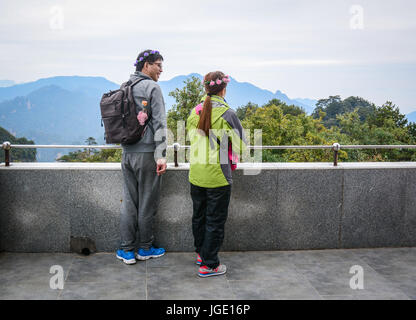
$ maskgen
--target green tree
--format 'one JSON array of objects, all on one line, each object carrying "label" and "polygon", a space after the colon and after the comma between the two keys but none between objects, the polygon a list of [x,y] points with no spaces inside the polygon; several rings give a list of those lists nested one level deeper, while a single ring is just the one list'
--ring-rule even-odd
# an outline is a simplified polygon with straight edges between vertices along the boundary
[{"label": "green tree", "polygon": [[[12,148],[10,151],[10,161],[15,162],[36,162],[36,153],[37,153],[35,148],[22,149]],[[8,141],[12,144],[16,144],[27,145],[31,144],[33,145],[36,143],[32,140],[28,140],[26,137],[17,138],[12,134],[4,128],[0,127],[0,143]],[[3,162],[5,159],[5,152],[0,146],[0,162]]]},{"label": "green tree", "polygon": [[244,120],[244,119],[252,113],[255,112],[257,108],[259,108],[260,107],[256,104],[249,102],[246,105],[238,107],[236,110],[236,114],[240,121]]},{"label": "green tree", "polygon": [[322,119],[322,123],[328,128],[340,125],[336,116],[351,112],[353,112],[356,108],[361,122],[365,122],[367,118],[373,114],[375,110],[375,105],[360,97],[355,97],[351,96],[344,100],[341,100],[340,95],[331,96],[327,99],[321,99],[317,101],[316,107],[311,115],[316,119],[320,118],[320,113],[325,111],[325,115]]},{"label": "green tree", "polygon": [[275,98],[265,104],[265,105],[262,106],[265,107],[273,105],[280,106],[282,110],[284,115],[289,114],[294,115],[292,116],[297,116],[303,113],[305,113],[305,110],[302,108],[298,106],[292,105],[288,105],[280,100]]},{"label": "green tree", "polygon": [[[399,109],[388,101],[380,107],[376,107],[373,113],[369,116],[365,122],[361,122],[357,107],[353,112],[337,116],[341,130],[350,140],[350,144],[371,145],[406,145],[415,143],[415,138],[412,134],[412,125],[407,125],[407,120],[404,115],[400,113]],[[352,159],[356,161],[410,161],[415,159],[415,151],[411,149],[364,149],[362,150],[348,151]]]},{"label": "green tree", "polygon": [[370,126],[382,127],[395,128],[404,128],[407,124],[407,120],[405,115],[400,113],[400,109],[389,100],[380,107],[375,109],[375,112],[369,117],[368,122]]},{"label": "green tree", "polygon": [[360,97],[357,97],[351,96],[342,101],[342,102],[344,106],[344,113],[351,112],[355,110],[356,109],[358,109],[358,113],[360,117],[360,121],[363,122],[374,113],[376,108],[375,104],[368,101]]},{"label": "green tree", "polygon": [[[399,145],[416,144],[416,123],[407,123],[406,118],[392,102],[388,101],[380,107],[362,98],[351,96],[344,100],[337,95],[324,99],[320,99],[312,115],[308,116],[302,108],[287,104],[278,99],[272,99],[260,107],[256,104],[250,102],[236,109],[237,116],[241,120],[243,127],[253,133],[255,129],[262,129],[262,145],[331,145],[335,142],[345,145],[377,145],[388,144]],[[168,127],[174,135],[174,140],[185,145],[185,126],[178,128],[178,122],[184,124],[193,108],[200,102],[204,94],[204,88],[199,78],[193,77],[184,81],[184,86],[168,93],[177,101],[167,115]],[[339,156],[339,161],[416,161],[416,150],[411,149],[397,150],[375,149],[341,149]],[[263,150],[263,162],[305,162],[320,161],[333,162],[333,152],[329,149],[315,149],[311,150],[297,149],[283,149],[281,150]],[[122,149],[106,149],[92,153],[87,149],[69,153],[58,160],[63,161],[100,162],[121,162]],[[92,136],[84,141],[89,145],[97,144]],[[177,137],[177,129],[183,130],[184,137]],[[254,138],[251,134],[250,144],[254,146]],[[173,143],[168,138],[168,144]]]},{"label": "green tree", "polygon": [[184,81],[184,85],[181,89],[177,88],[173,91],[169,93],[169,96],[173,97],[176,102],[168,112],[167,121],[168,129],[173,133],[175,142],[178,139],[177,134],[177,128],[178,121],[186,121],[191,111],[201,100],[204,95],[204,87],[200,79],[196,77],[192,76],[191,78]]},{"label": "green tree", "polygon": [[[95,149],[91,149],[87,148],[82,149],[84,150],[79,150],[72,152],[57,159],[57,161],[66,162],[120,162],[122,155],[122,149],[103,149],[100,151]],[[88,145],[97,145],[96,139],[92,137],[88,137],[84,142]]]},{"label": "green tree", "polygon": [[311,115],[316,119],[320,117],[320,112],[322,111],[326,113],[322,120],[327,128],[337,124],[336,120],[336,115],[343,113],[342,103],[339,95],[331,96],[327,99],[321,99],[316,103],[316,107]]},{"label": "green tree", "polygon": [[[303,112],[296,115],[290,113],[284,114],[285,104],[281,102],[278,106],[272,104],[268,104],[258,109],[243,120],[243,127],[252,130],[257,129],[262,129],[262,141],[263,145],[332,145],[332,143],[339,141],[341,133],[334,129],[328,130],[322,124],[320,119],[314,119]],[[332,161],[332,152],[325,150],[305,150],[284,149],[280,150],[263,150],[263,162],[312,161]],[[340,151],[340,159],[346,159],[346,152]]]},{"label": "green tree", "polygon": [[85,162],[121,162],[122,154],[122,149],[102,149],[100,152],[96,153],[89,157],[85,159]]},{"label": "green tree", "polygon": [[[97,145],[97,143],[94,137],[90,137],[85,140],[85,143],[90,146],[91,145]],[[94,149],[93,149],[88,148],[84,149],[87,153],[89,157],[91,155],[91,151],[94,153],[97,153],[98,151]]]},{"label": "green tree", "polygon": [[[193,76],[189,79],[185,79],[183,88],[177,88],[173,91],[169,93],[169,96],[173,97],[176,102],[168,112],[167,118],[168,132],[167,142],[169,146],[176,141],[182,145],[190,144],[186,140],[187,133],[186,132],[186,121],[192,109],[201,102],[201,100],[205,93],[204,86],[199,78]],[[187,158],[185,150],[180,150],[178,160],[179,162],[186,161]],[[170,162],[173,158],[173,149],[167,149],[167,157]]]},{"label": "green tree", "polygon": [[66,162],[120,162],[122,155],[122,149],[103,149],[99,152],[96,152],[92,154],[88,154],[88,152],[85,148],[84,150],[79,150],[72,152],[57,159],[57,161]]}]

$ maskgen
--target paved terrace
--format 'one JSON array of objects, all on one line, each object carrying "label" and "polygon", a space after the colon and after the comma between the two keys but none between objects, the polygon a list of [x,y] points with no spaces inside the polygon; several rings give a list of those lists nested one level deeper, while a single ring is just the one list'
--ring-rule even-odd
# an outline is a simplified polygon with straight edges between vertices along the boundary
[{"label": "paved terrace", "polygon": [[[120,164],[13,163],[7,168],[0,163],[0,252],[0,282],[0,299],[132,299],[151,300],[166,299],[219,300],[239,299],[416,299],[416,163],[340,163],[336,168],[330,163],[308,163],[260,164],[261,171],[253,175],[250,164],[242,164],[234,174],[234,183],[221,261],[228,266],[227,275],[201,280],[197,275],[190,223],[192,210],[187,177],[189,166],[182,163],[178,169],[170,164],[163,181],[162,197],[155,225],[156,244],[165,247],[168,252],[164,257],[128,266],[116,259],[114,252],[120,241],[118,228],[122,186]],[[50,278],[58,275],[50,272],[52,266],[62,266],[64,285],[63,290],[50,288]],[[354,265],[363,271],[363,289],[351,289],[350,284],[358,275]],[[93,253],[87,256],[79,254],[80,249],[91,249]]]},{"label": "paved terrace", "polygon": [[[0,253],[0,299],[85,299],[186,300],[197,300],[210,299],[214,300],[301,299],[315,300],[330,299],[355,300],[392,299],[407,300],[416,298],[416,247],[411,247],[397,248],[355,249],[338,249],[295,251],[282,251],[220,252],[221,262],[229,266],[226,275],[202,279],[197,276],[198,267],[194,262],[195,256],[192,252],[168,252],[162,258],[145,261],[139,261],[134,265],[129,266],[116,259],[114,253],[97,253],[86,256],[73,253]],[[64,273],[64,286],[63,290],[50,288],[50,279],[58,274],[49,273],[53,265],[61,266]],[[356,277],[357,273],[350,273],[351,266],[360,265],[363,271],[363,289],[351,289],[350,284],[351,278]]]}]

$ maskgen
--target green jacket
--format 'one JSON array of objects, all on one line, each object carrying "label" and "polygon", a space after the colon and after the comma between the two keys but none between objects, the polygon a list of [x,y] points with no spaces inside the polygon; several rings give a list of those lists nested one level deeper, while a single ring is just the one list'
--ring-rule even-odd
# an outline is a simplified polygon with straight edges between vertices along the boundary
[{"label": "green jacket", "polygon": [[[232,151],[240,155],[245,149],[245,139],[243,129],[239,120],[234,110],[230,108],[224,99],[219,96],[212,96],[211,131],[209,137],[200,134],[197,129],[199,118],[197,112],[199,104],[192,110],[187,120],[187,129],[191,145],[190,156],[190,161],[189,182],[197,186],[208,188],[216,188],[232,184],[231,163],[228,154],[228,143],[231,142],[232,147]],[[202,105],[205,98],[205,96],[202,100]]]}]

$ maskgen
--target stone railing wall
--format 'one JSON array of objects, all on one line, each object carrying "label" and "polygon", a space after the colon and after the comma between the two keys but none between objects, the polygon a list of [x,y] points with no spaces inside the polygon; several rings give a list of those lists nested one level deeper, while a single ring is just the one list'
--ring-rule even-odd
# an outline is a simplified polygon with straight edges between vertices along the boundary
[{"label": "stone railing wall", "polygon": [[[280,250],[416,246],[416,162],[400,163],[340,163],[336,168],[330,163],[281,163],[239,164],[239,168],[233,173],[234,180],[224,242],[222,250]],[[0,167],[0,250],[15,252],[68,252],[77,250],[83,245],[97,251],[113,251],[119,246],[119,221],[122,198],[122,176],[120,164],[56,163],[12,163],[10,167],[5,167],[3,162]],[[162,246],[171,251],[194,251],[191,227],[192,204],[188,179],[189,164],[181,164],[177,169],[170,163],[167,172],[163,177],[161,201],[154,225],[155,245]]]}]

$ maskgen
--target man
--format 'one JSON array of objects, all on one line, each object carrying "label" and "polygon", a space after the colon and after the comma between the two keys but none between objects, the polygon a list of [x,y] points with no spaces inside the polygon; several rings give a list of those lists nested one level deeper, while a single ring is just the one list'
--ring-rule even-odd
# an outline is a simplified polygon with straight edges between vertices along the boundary
[{"label": "man", "polygon": [[[132,91],[138,115],[142,115],[147,110],[150,119],[143,136],[137,143],[130,145],[122,145],[123,152],[121,165],[123,174],[123,200],[121,210],[120,230],[121,234],[121,244],[116,257],[127,264],[136,264],[136,259],[145,260],[162,256],[166,251],[162,248],[153,248],[153,222],[159,203],[161,177],[166,171],[166,134],[167,126],[164,101],[161,90],[157,82],[162,71],[162,64],[163,58],[157,50],[145,50],[139,54],[135,64],[136,72],[129,77],[132,82],[142,79],[133,87]],[[138,243],[138,252],[134,252]]]}]

